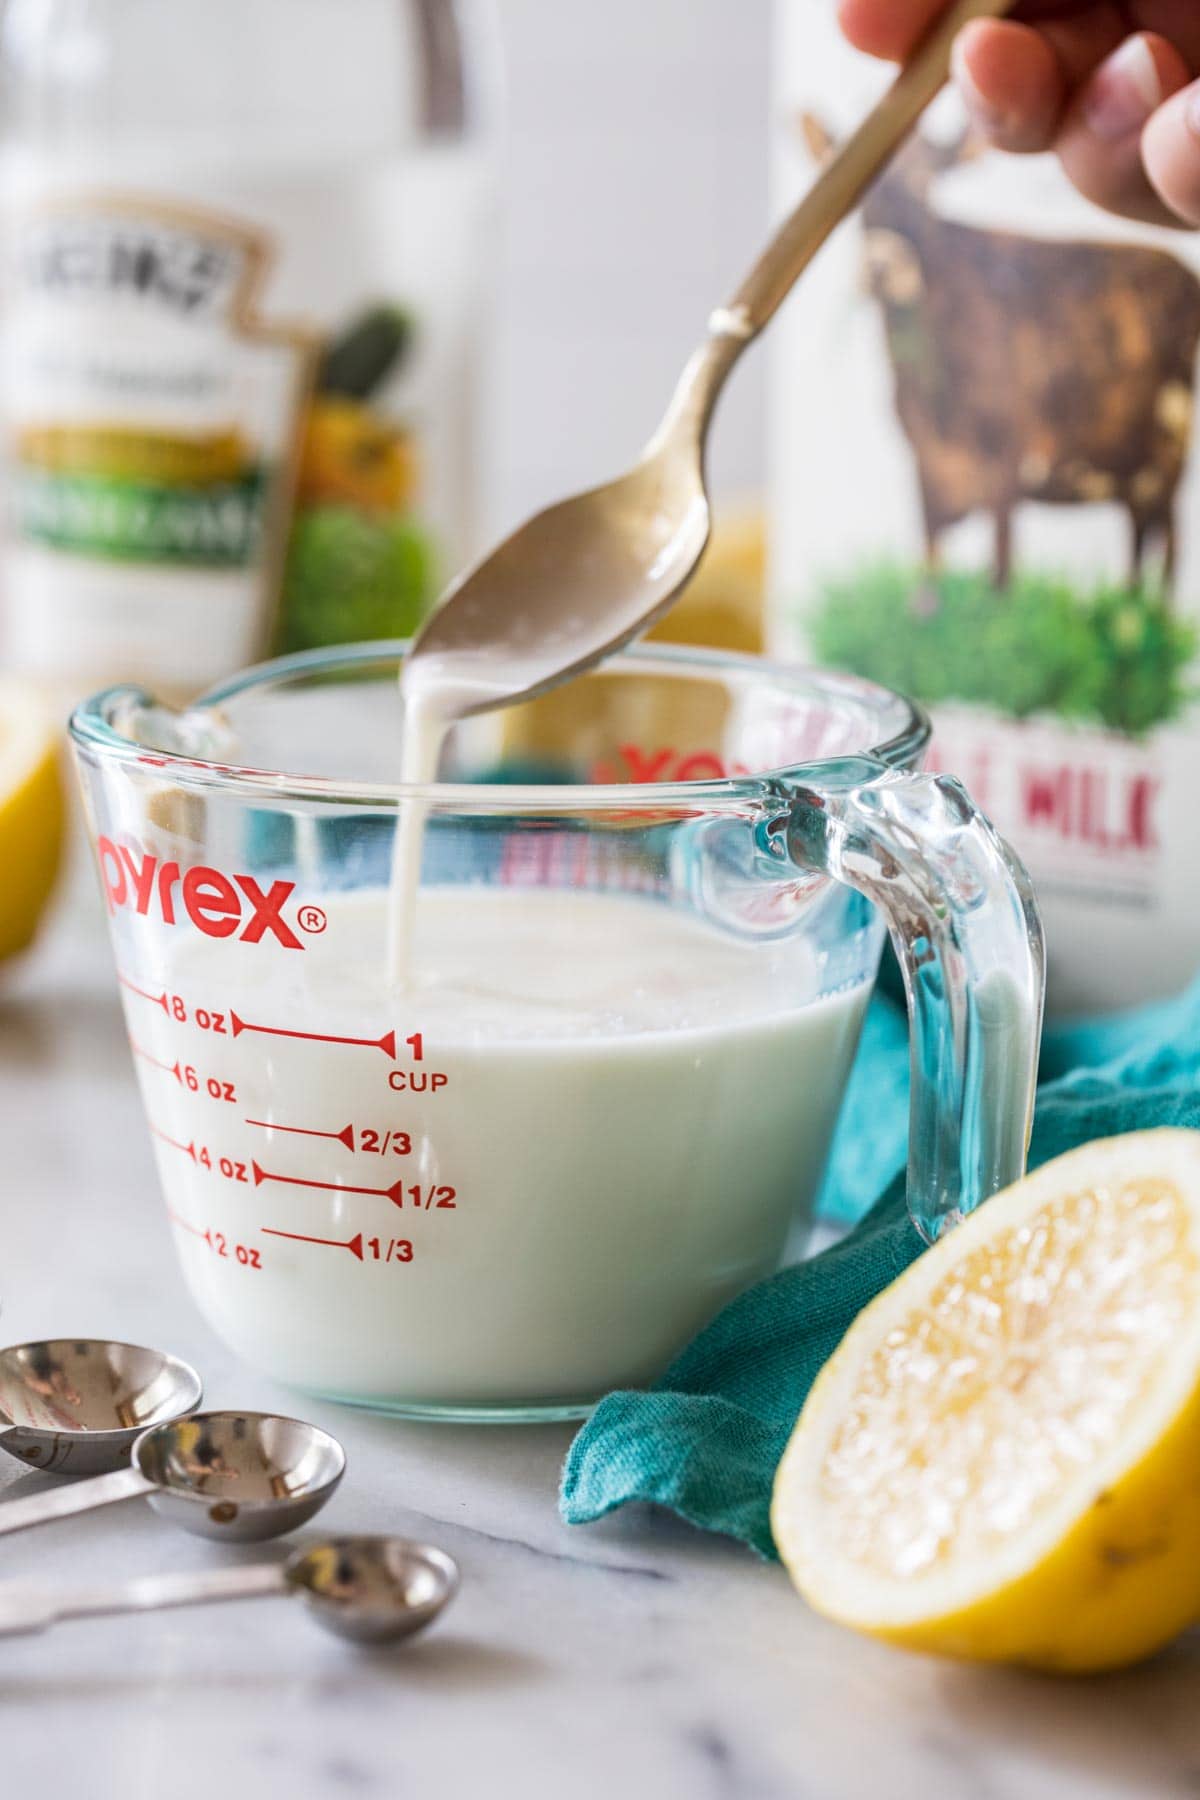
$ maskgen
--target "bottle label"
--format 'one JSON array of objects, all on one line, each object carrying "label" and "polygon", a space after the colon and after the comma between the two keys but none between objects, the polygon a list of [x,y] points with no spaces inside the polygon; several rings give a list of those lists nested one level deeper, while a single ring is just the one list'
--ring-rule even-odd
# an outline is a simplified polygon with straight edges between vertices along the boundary
[{"label": "bottle label", "polygon": [[270,328],[257,313],[258,294],[270,252],[265,237],[209,216],[84,195],[28,214],[13,246],[13,300],[8,323],[10,500],[15,533],[28,541],[113,560],[201,568],[256,570],[268,552],[268,519],[290,491],[299,418],[314,351],[303,333]]},{"label": "bottle label", "polygon": [[409,634],[433,598],[441,573],[469,550],[478,257],[487,178],[476,151],[413,152],[375,164],[232,173],[211,179],[163,165],[159,192],[122,169],[87,187],[46,168],[0,164],[0,245],[5,281],[0,390],[8,533],[0,631],[10,663],[91,683],[129,677],[170,692],[192,692],[273,649]]}]

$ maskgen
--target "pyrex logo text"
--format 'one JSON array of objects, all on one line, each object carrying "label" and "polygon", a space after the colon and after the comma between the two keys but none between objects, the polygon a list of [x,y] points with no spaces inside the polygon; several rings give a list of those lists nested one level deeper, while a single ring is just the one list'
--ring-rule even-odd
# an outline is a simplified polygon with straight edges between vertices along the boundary
[{"label": "pyrex logo text", "polygon": [[168,925],[177,924],[177,901],[183,915],[201,933],[220,940],[238,935],[243,943],[256,944],[269,935],[285,948],[303,950],[305,946],[282,915],[282,909],[294,891],[295,883],[278,879],[267,889],[246,873],[229,876],[206,864],[182,870],[174,860],[160,863],[157,857],[143,852],[139,855],[103,836],[98,839],[97,852],[102,885],[110,913],[129,905],[141,916],[155,915]]}]

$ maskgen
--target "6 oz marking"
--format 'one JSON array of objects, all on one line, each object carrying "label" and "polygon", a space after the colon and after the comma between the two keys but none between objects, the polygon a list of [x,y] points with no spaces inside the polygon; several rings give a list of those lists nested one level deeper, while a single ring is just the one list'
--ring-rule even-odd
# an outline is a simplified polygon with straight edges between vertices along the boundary
[{"label": "6 oz marking", "polygon": [[234,1083],[222,1081],[214,1077],[201,1078],[193,1066],[188,1065],[181,1068],[181,1081],[193,1093],[204,1091],[210,1098],[228,1103],[237,1103]]}]

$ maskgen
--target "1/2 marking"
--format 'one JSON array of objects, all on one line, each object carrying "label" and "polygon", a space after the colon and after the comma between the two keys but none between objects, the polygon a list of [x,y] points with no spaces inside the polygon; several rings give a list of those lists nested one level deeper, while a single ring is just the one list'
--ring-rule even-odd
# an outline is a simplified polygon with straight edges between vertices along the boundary
[{"label": "1/2 marking", "polygon": [[268,1171],[252,1160],[251,1169],[255,1187],[270,1182],[344,1194],[352,1194],[386,1198],[400,1210],[406,1206],[418,1210],[455,1210],[457,1206],[457,1190],[452,1185],[414,1184],[406,1187],[401,1178],[386,1188],[361,1186],[290,1175]]}]

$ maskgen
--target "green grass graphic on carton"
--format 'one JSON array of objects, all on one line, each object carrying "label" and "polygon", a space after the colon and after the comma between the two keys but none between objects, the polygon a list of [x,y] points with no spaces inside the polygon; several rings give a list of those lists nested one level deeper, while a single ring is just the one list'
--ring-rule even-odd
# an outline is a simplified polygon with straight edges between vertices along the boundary
[{"label": "green grass graphic on carton", "polygon": [[1174,610],[1158,590],[1103,584],[1082,593],[1063,577],[1033,572],[1017,573],[1009,589],[1000,592],[984,573],[933,571],[882,560],[822,584],[818,604],[806,622],[809,639],[818,661],[861,674],[931,705],[953,701],[983,705],[1019,719],[1042,713],[1099,724],[1137,737],[1177,717],[1197,694],[1187,677],[1197,646],[1197,628]]}]

